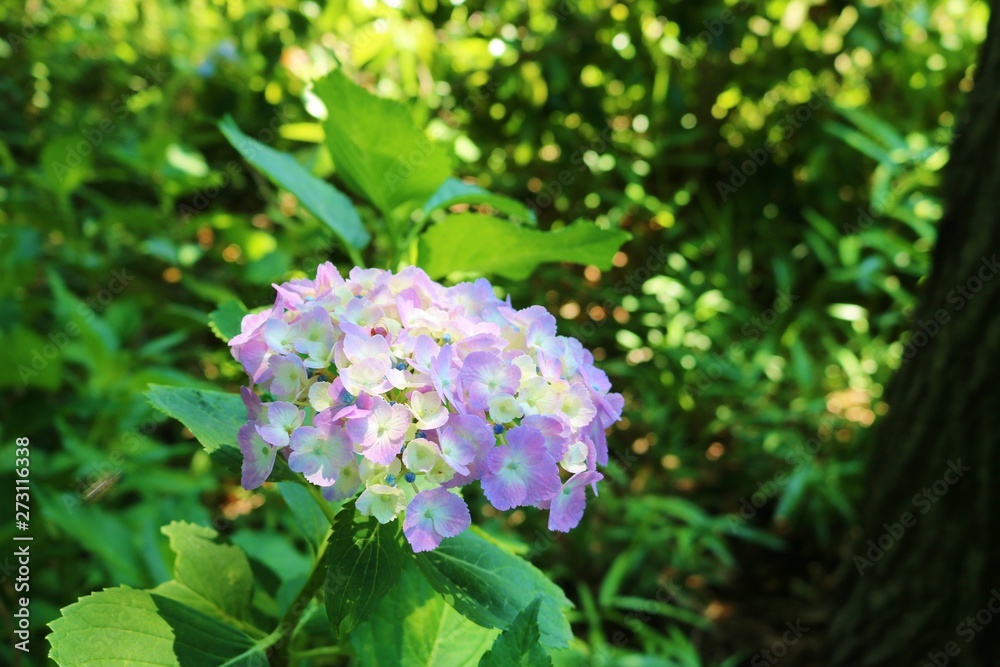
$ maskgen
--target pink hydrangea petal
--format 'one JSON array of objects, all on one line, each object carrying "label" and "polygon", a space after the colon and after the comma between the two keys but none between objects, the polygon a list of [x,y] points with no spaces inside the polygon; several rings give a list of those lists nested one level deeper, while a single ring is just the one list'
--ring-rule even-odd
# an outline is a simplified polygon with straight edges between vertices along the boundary
[{"label": "pink hydrangea petal", "polygon": [[293,471],[303,473],[307,480],[319,486],[330,486],[335,483],[342,469],[354,460],[353,447],[343,428],[338,426],[327,428],[303,427],[296,430],[290,438],[291,453],[288,460],[289,466]]}]

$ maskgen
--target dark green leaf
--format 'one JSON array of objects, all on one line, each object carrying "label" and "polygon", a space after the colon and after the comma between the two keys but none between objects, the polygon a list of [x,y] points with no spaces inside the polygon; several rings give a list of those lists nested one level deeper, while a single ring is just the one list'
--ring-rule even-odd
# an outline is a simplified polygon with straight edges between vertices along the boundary
[{"label": "dark green leaf", "polygon": [[491,649],[482,658],[479,663],[479,667],[551,667],[552,661],[539,643],[540,635],[538,624],[538,615],[542,600],[541,596],[537,597],[519,614],[509,626],[495,641]]},{"label": "dark green leaf", "polygon": [[239,395],[230,393],[157,385],[151,385],[145,394],[152,405],[168,415],[180,421],[191,431],[208,453],[212,454],[218,450],[233,450],[227,453],[242,459],[241,454],[237,446],[237,435],[239,428],[247,421],[247,410]]},{"label": "dark green leaf", "polygon": [[327,551],[327,577],[325,585],[326,608],[333,635],[338,639],[350,632],[373,613],[381,599],[398,583],[405,561],[398,534],[398,523],[380,524],[376,519],[356,514],[353,502],[344,507],[337,515]]},{"label": "dark green leaf", "polygon": [[474,531],[467,531],[457,537],[445,540],[436,550],[415,554],[417,565],[430,583],[455,609],[474,622],[485,627],[507,628],[527,605],[538,596],[543,596],[539,617],[541,643],[558,649],[567,646],[572,635],[562,610],[572,606],[561,589],[544,574],[526,561],[503,550]]},{"label": "dark green leaf", "polygon": [[56,356],[50,360],[42,357],[42,350],[52,342],[22,326],[14,326],[10,331],[0,330],[0,387],[11,387],[32,386],[50,390],[58,388],[62,379],[62,357]]},{"label": "dark green leaf", "polygon": [[279,482],[278,487],[281,494],[292,513],[296,523],[306,539],[314,548],[318,548],[325,536],[329,527],[329,523],[322,511],[317,505],[311,494],[301,484],[294,482]]}]

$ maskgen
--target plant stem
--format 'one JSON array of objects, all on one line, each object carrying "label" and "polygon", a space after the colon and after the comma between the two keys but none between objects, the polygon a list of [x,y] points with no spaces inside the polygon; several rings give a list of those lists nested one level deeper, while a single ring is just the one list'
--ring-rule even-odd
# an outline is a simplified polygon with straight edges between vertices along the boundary
[{"label": "plant stem", "polygon": [[362,268],[366,268],[365,263],[359,251],[353,247],[346,243],[346,249],[351,260],[356,267]]},{"label": "plant stem", "polygon": [[319,507],[329,522],[332,529],[336,519],[336,513],[330,503],[322,497],[322,493],[315,485],[306,483],[304,485]]},{"label": "plant stem", "polygon": [[301,617],[325,580],[326,576],[325,554],[336,518],[336,513],[330,503],[324,499],[319,488],[296,476],[296,480],[306,488],[332,526],[317,548],[315,561],[307,581],[282,618],[276,630],[265,639],[267,646],[276,646],[272,664],[278,667],[289,665],[291,639]]},{"label": "plant stem", "polygon": [[342,648],[338,646],[332,646],[330,647],[320,647],[299,652],[296,652],[292,655],[297,659],[303,659],[315,657],[346,655],[346,651]]},{"label": "plant stem", "polygon": [[[330,530],[317,549],[316,558],[309,576],[306,582],[283,616],[276,631],[280,636],[272,643],[277,646],[274,657],[273,665],[279,666],[288,664],[292,635],[308,605],[325,580],[326,576],[326,567],[325,556],[330,534]],[[332,526],[332,516],[328,516]]]}]

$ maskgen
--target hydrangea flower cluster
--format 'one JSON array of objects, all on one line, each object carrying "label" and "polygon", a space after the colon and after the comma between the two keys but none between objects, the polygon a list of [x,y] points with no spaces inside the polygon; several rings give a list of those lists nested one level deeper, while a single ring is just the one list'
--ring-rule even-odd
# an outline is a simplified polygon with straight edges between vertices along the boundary
[{"label": "hydrangea flower cluster", "polygon": [[403,532],[415,551],[428,551],[471,526],[470,512],[458,489],[478,481],[488,501],[499,511],[527,505],[549,510],[548,528],[565,532],[576,526],[584,513],[585,489],[603,478],[595,468],[608,462],[605,430],[620,418],[623,400],[577,339],[556,335],[556,320],[540,305],[518,310],[496,297],[487,279],[444,288],[414,266],[395,273],[378,269],[352,269],[346,281],[331,263],[319,266],[315,280],[296,279],[278,286],[274,307],[244,317],[241,333],[230,341],[232,352],[267,401],[247,387],[241,391],[250,417],[237,436],[243,456],[242,485],[249,490],[265,482],[280,451],[291,469],[322,488],[327,500],[343,500],[358,494],[356,509],[384,524],[403,514]]}]

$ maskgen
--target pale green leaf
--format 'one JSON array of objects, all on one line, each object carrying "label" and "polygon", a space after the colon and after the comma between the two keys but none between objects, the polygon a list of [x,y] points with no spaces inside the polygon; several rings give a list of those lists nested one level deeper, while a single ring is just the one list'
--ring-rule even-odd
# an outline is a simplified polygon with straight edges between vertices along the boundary
[{"label": "pale green leaf", "polygon": [[211,604],[228,617],[240,619],[249,608],[253,591],[253,576],[247,557],[241,549],[234,545],[225,543],[214,529],[183,522],[174,521],[160,530],[169,538],[170,548],[176,555],[174,566],[174,579]]},{"label": "pale green leaf", "polygon": [[49,657],[63,667],[114,667],[146,665],[169,667],[218,667],[222,665],[246,667],[263,667],[268,664],[264,651],[255,648],[253,639],[241,631],[167,597],[144,591],[123,587],[109,589],[87,596],[62,610],[62,616],[50,624],[52,632],[48,639],[52,647]]},{"label": "pale green leaf", "polygon": [[[146,392],[146,397],[153,406],[182,423],[190,430],[213,460],[234,473],[239,473],[243,457],[237,443],[238,430],[247,421],[248,412],[239,394],[151,384]],[[277,457],[270,481],[291,480],[293,476],[283,457]]]},{"label": "pale green leaf", "polygon": [[427,213],[437,209],[446,209],[459,204],[464,204],[476,206],[485,205],[507,216],[514,222],[521,224],[537,224],[537,219],[535,213],[525,205],[512,198],[493,193],[474,184],[467,183],[455,178],[448,178],[429,200],[424,204],[424,208]]},{"label": "pale green leaf", "polygon": [[326,107],[327,117],[324,123],[327,144],[339,175],[356,193],[365,197],[387,215],[403,203],[418,205],[428,199],[450,175],[450,159],[444,147],[431,140],[414,122],[409,109],[402,103],[373,95],[357,85],[339,70],[315,83],[315,93]]},{"label": "pale green leaf", "polygon": [[872,137],[878,139],[885,147],[895,150],[901,149],[905,150],[909,148],[906,140],[894,126],[859,108],[837,107],[839,112]]},{"label": "pale green leaf", "polygon": [[451,216],[429,228],[419,239],[419,263],[433,279],[440,278],[454,272],[495,274],[516,280],[527,278],[539,264],[550,262],[569,262],[596,266],[602,270],[610,268],[613,256],[630,235],[623,230],[604,230],[594,225],[580,221],[561,230],[547,232],[519,226],[512,222],[477,213],[459,213]]},{"label": "pale green leaf", "polygon": [[863,133],[836,122],[830,122],[823,126],[827,132],[840,139],[859,152],[881,163],[890,164],[894,162],[889,151]]},{"label": "pale green leaf", "polygon": [[168,415],[183,423],[195,436],[208,453],[225,448],[234,449],[236,456],[240,456],[237,444],[237,435],[239,428],[247,421],[247,410],[241,398],[238,394],[159,385],[151,385],[145,394],[152,405]]},{"label": "pale green leaf", "polygon": [[238,335],[241,331],[242,319],[248,312],[245,306],[237,300],[227,300],[219,305],[209,316],[210,328],[217,337],[226,342]]},{"label": "pale green leaf", "polygon": [[367,667],[390,665],[398,667],[470,667],[478,664],[478,660],[499,632],[481,627],[465,618],[451,607],[434,590],[415,566],[410,563],[404,570],[400,582],[391,595],[384,597],[373,615],[351,634],[351,641],[356,651],[360,665]]}]

